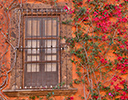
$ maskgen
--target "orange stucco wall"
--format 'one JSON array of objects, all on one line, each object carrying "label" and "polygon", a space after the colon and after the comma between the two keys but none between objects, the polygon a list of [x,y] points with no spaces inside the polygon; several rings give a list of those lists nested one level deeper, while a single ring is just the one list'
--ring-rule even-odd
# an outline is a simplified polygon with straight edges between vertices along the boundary
[{"label": "orange stucco wall", "polygon": [[[76,84],[73,84],[74,87],[78,89],[77,93],[75,95],[72,96],[74,97],[74,100],[80,100],[80,96],[79,95],[83,95],[83,86],[82,85],[76,85]],[[75,65],[73,64],[73,67],[72,67],[72,76],[73,76],[73,79],[78,78],[77,74],[76,74],[76,68]],[[22,100],[22,99],[29,100],[29,97],[22,97],[22,98],[10,98],[6,96],[8,98],[8,100],[15,100],[16,99],[16,100]],[[58,96],[56,97],[56,100],[64,100],[64,96]],[[8,63],[11,60],[9,59],[10,58],[10,52],[9,51],[7,55],[8,55],[8,58],[7,58],[8,59]],[[65,0],[58,0],[58,2],[65,2]],[[113,58],[114,56],[111,55],[111,52],[110,53],[111,56],[110,59],[112,60],[112,59],[115,59]],[[29,2],[33,2],[34,0],[28,0]],[[124,76],[125,78],[128,77],[126,75]],[[0,38],[2,38],[2,35],[0,35]],[[5,89],[8,88],[9,84],[8,85]],[[10,74],[9,74],[9,77],[10,77]],[[73,31],[74,29],[72,29]],[[4,50],[3,48],[2,50]],[[4,52],[4,51],[1,51]],[[109,55],[108,58],[109,58]],[[112,1],[112,0],[111,1]],[[114,1],[114,0],[113,0]],[[10,1],[11,2],[11,1]],[[0,40],[1,41],[1,40]],[[1,49],[1,48],[0,48]],[[0,80],[1,81],[1,80]],[[9,83],[9,82],[8,82]],[[38,99],[37,100],[38,100]]]}]

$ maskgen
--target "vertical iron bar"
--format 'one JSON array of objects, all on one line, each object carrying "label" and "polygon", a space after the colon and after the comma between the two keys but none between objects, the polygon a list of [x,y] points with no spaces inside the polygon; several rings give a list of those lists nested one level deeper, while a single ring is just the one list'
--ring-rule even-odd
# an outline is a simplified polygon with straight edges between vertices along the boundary
[{"label": "vertical iron bar", "polygon": [[[46,86],[48,86],[47,81],[47,41],[49,40],[45,40],[46,42],[46,49],[45,47],[46,52],[45,57],[46,55]],[[46,33],[44,34],[46,34],[46,38],[47,38],[48,30],[48,19],[47,15],[48,17],[48,12],[46,8],[46,27],[45,25],[46,29]]]},{"label": "vertical iron bar", "polygon": [[[62,59],[61,54],[61,43],[59,46],[60,54],[59,59],[60,57],[60,83],[62,83],[62,63],[61,65],[62,61],[61,57]],[[60,38],[62,35],[62,28],[61,30],[62,26],[62,23],[61,25],[62,19],[62,10],[61,8],[60,19],[59,24],[60,22],[59,26],[60,24]],[[61,40],[60,39],[60,41],[61,41]]]},{"label": "vertical iron bar", "polygon": [[[51,39],[53,36],[52,37],[53,34],[53,21],[52,12],[52,8],[51,10]],[[51,48],[51,54],[52,54],[53,46]],[[51,64],[51,72],[52,70],[52,63]],[[51,61],[52,61],[52,57],[53,55],[51,55]],[[51,46],[52,44],[52,38],[51,40]],[[53,79],[53,77],[51,78]],[[55,80],[51,80],[53,81]],[[51,82],[51,84],[52,84],[52,83]]]},{"label": "vertical iron bar", "polygon": [[[56,11],[56,14],[55,14],[56,16],[55,16],[55,19],[56,19],[56,37],[58,37],[58,18],[57,18],[57,7],[55,11]],[[58,55],[59,55],[59,52],[57,52],[57,51],[59,51],[59,48],[58,47],[59,44],[58,44],[59,40],[57,39],[57,41],[56,41],[56,56],[57,56],[57,60],[58,60]],[[57,77],[56,78],[57,78],[57,81],[58,81],[59,79],[58,79],[58,68],[60,68],[58,67],[58,62],[56,63],[56,67],[57,67]],[[61,85],[60,88],[61,88]],[[57,82],[58,83],[58,82]]]},{"label": "vertical iron bar", "polygon": [[[40,42],[41,44],[40,45],[41,46],[41,49],[40,52],[41,52],[40,60],[42,61],[43,58],[42,58],[43,55],[42,55],[43,49],[42,49],[42,44],[43,44],[44,40],[40,40]],[[42,84],[42,86],[41,87],[43,87],[43,80],[42,79],[43,78],[43,72],[44,70],[43,70],[44,68],[43,67],[45,67],[45,66],[41,67],[44,64],[41,63],[41,65],[40,68],[42,69],[41,72],[42,72],[41,84]],[[43,18],[41,18],[41,24],[40,25],[41,25],[41,27],[44,27],[44,26],[42,26],[44,22],[43,22]],[[44,34],[43,33],[44,30],[42,30],[42,28],[41,28],[41,37],[43,37]],[[41,13],[41,16],[43,16],[43,9],[41,9],[41,11],[42,13]],[[44,28],[43,28],[44,29]]]},{"label": "vertical iron bar", "polygon": [[[32,42],[33,30],[33,9],[31,9],[31,16],[32,14],[31,21],[31,62],[32,60]],[[33,79],[32,78],[33,78],[32,75],[33,71],[32,73],[32,62],[31,64],[31,86],[32,84]]]},{"label": "vertical iron bar", "polygon": [[[21,76],[22,76],[20,80],[23,80],[22,79],[24,74],[23,73],[23,64],[24,66],[23,59],[24,59],[23,56],[23,50],[22,50],[24,38],[23,33],[23,21],[24,23],[23,18],[23,7],[21,10],[21,24],[22,28],[21,26],[22,34],[21,32],[22,36],[21,42],[22,40],[21,47],[22,55],[21,60],[22,58],[22,62],[21,66],[22,64],[21,69],[22,69]],[[21,81],[21,85],[20,89],[21,89],[23,88],[23,84],[24,80],[23,82]],[[21,1],[22,1],[23,0],[21,0]]]},{"label": "vertical iron bar", "polygon": [[[37,18],[36,23],[37,21],[36,26],[36,38],[38,37],[39,36],[37,36],[39,31],[38,30],[39,25],[38,27],[38,20],[39,22],[38,17],[38,8],[37,10]],[[37,72],[37,62],[36,64],[36,86],[39,85],[37,83],[39,75],[37,78],[37,76],[38,74],[37,73],[38,73],[40,72]],[[36,39],[36,60],[37,61],[37,51],[38,53],[37,48],[38,48],[37,45],[37,41],[39,40]]]}]

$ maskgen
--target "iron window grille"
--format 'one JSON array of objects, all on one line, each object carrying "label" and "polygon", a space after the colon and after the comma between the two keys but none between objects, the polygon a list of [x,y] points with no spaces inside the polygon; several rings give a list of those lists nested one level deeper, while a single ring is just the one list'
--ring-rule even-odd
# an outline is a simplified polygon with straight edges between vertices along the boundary
[{"label": "iron window grille", "polygon": [[48,87],[56,86],[58,83],[58,68],[60,60],[60,52],[59,54],[60,48],[59,42],[60,42],[59,38],[58,29],[59,26],[58,21],[59,20],[58,16],[46,17],[38,17],[34,16],[32,17],[25,17],[25,43],[24,47],[25,59],[25,63],[24,86],[31,87],[37,86],[37,87],[41,86]]}]

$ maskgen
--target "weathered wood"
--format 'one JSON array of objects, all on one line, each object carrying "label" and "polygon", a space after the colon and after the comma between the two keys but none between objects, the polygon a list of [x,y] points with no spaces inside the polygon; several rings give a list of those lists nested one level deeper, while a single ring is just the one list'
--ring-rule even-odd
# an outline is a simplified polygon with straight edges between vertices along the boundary
[{"label": "weathered wood", "polygon": [[69,89],[29,89],[15,90],[3,90],[4,93],[9,97],[23,97],[27,96],[25,97],[30,96],[38,96],[36,95],[41,96],[45,96],[49,93],[51,93],[51,95],[54,91],[54,94],[52,95],[57,96],[61,96],[72,95],[76,93],[77,91],[77,89],[75,88],[71,88]]}]

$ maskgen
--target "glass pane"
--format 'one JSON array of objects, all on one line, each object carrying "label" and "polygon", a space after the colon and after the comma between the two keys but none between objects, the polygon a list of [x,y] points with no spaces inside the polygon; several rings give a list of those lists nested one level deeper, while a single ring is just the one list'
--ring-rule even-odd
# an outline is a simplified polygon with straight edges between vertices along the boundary
[{"label": "glass pane", "polygon": [[57,32],[56,29],[57,31],[56,25],[57,27],[56,23],[56,19],[53,19],[53,33],[52,33],[55,37],[57,33]]},{"label": "glass pane", "polygon": [[47,46],[48,47],[52,47],[50,46],[55,47],[56,47],[56,44],[57,40],[45,40],[45,48]]},{"label": "glass pane", "polygon": [[56,63],[52,63],[52,71],[56,71]]},{"label": "glass pane", "polygon": [[36,72],[39,72],[39,64],[36,64]]},{"label": "glass pane", "polygon": [[50,36],[51,34],[51,20],[47,20],[49,19],[45,20],[45,36]]},{"label": "glass pane", "polygon": [[32,64],[32,72],[36,72],[36,65],[34,64]]},{"label": "glass pane", "polygon": [[32,36],[39,36],[40,30],[40,19],[37,19],[32,21],[33,25],[32,35],[33,34]]},{"label": "glass pane", "polygon": [[40,34],[40,25],[41,19],[38,18],[38,19],[29,18],[27,21],[27,29],[26,27],[27,31],[27,36],[39,36]]},{"label": "glass pane", "polygon": [[[53,48],[51,49],[51,48],[47,48],[47,51],[45,51],[45,53],[56,53],[56,48]],[[46,49],[45,50],[46,50]]]},{"label": "glass pane", "polygon": [[52,53],[56,53],[56,48],[52,48]]},{"label": "glass pane", "polygon": [[30,50],[32,49],[27,49],[27,54],[39,54],[39,49],[34,49]]},{"label": "glass pane", "polygon": [[[35,47],[39,48],[39,42],[40,44],[39,40],[27,40],[27,46],[25,47],[31,48],[31,44],[34,49],[35,48],[37,48]],[[31,43],[31,42],[32,42],[33,43]]]},{"label": "glass pane", "polygon": [[32,64],[32,72],[39,72],[39,64]]},{"label": "glass pane", "polygon": [[56,36],[56,27],[57,29],[56,25],[57,27],[56,22],[56,18],[51,19],[53,18],[46,18],[44,22],[45,22],[45,36]]},{"label": "glass pane", "polygon": [[31,72],[31,64],[27,64],[27,72]]},{"label": "glass pane", "polygon": [[56,60],[56,55],[46,55],[45,58],[45,60],[49,61],[54,60]]},{"label": "glass pane", "polygon": [[32,47],[34,48],[39,47],[39,40],[32,40]]},{"label": "glass pane", "polygon": [[35,54],[40,52],[35,49],[32,49],[32,54]]},{"label": "glass pane", "polygon": [[27,72],[39,72],[39,64],[27,64]]},{"label": "glass pane", "polygon": [[[57,40],[45,40],[45,47],[49,47],[46,49],[45,48],[45,53],[56,53],[56,48],[53,47],[56,47]],[[54,48],[51,48],[52,47]],[[47,50],[47,51],[46,52],[46,50]]]},{"label": "glass pane", "polygon": [[[32,59],[32,61],[39,61],[39,56],[27,56],[27,61],[31,61],[31,59]],[[32,57],[32,58],[31,58]]]},{"label": "glass pane", "polygon": [[31,54],[31,49],[27,49],[27,54]]},{"label": "glass pane", "polygon": [[31,36],[31,20],[27,20],[27,25],[26,30],[27,28],[27,34],[26,32],[27,36]]},{"label": "glass pane", "polygon": [[45,63],[45,71],[47,72],[51,71],[51,63],[47,63],[46,65]]},{"label": "glass pane", "polygon": [[49,63],[45,64],[45,71],[48,72],[56,71],[56,63]]},{"label": "glass pane", "polygon": [[[27,48],[31,48],[31,44],[32,46],[32,48],[39,48],[40,42],[39,40],[27,40],[27,45],[26,46]],[[28,54],[32,54],[30,53],[35,54],[39,54],[39,51],[41,50],[37,49],[31,49],[33,50],[29,49],[27,51]]]}]

